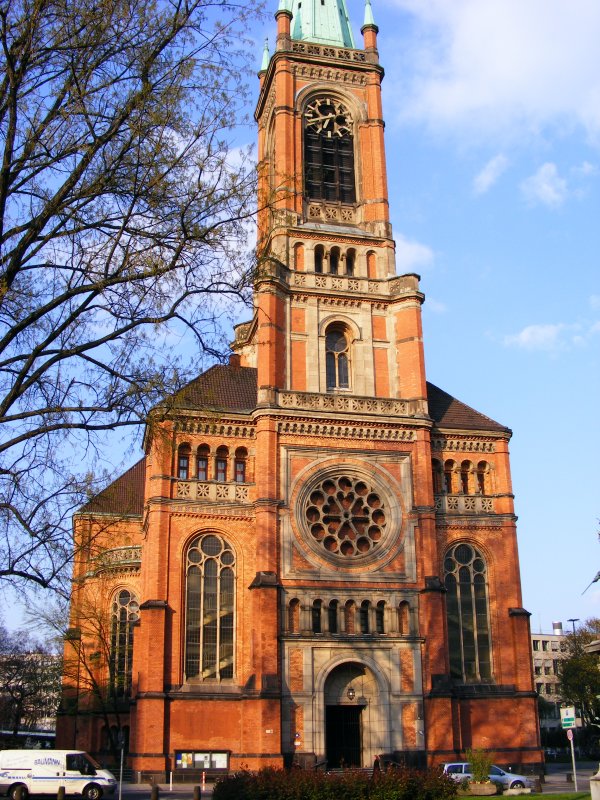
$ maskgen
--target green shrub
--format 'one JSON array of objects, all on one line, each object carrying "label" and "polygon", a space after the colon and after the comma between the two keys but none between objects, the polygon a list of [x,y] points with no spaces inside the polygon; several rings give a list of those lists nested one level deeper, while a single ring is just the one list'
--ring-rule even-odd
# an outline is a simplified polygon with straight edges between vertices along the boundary
[{"label": "green shrub", "polygon": [[247,771],[232,774],[221,779],[216,783],[213,794],[213,800],[453,800],[457,794],[457,785],[452,779],[436,770],[420,771],[404,768],[391,768],[372,777],[366,773],[349,770],[331,775],[320,772],[296,770],[287,771],[273,768],[266,768],[254,774]]},{"label": "green shrub", "polygon": [[491,758],[487,752],[481,749],[467,749],[466,754],[467,761],[470,763],[470,770],[473,776],[473,781],[480,783],[489,782],[489,774],[492,763]]}]

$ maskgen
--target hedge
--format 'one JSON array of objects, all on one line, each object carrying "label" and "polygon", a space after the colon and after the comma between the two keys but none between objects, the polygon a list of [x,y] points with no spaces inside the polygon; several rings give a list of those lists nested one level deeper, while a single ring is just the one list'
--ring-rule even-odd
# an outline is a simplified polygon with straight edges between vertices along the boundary
[{"label": "hedge", "polygon": [[298,770],[287,771],[282,769],[266,768],[256,773],[243,771],[229,775],[218,780],[213,790],[213,800],[453,800],[457,795],[458,786],[452,779],[436,770],[421,771],[405,768],[390,768],[384,773],[376,773],[373,777],[362,772],[349,770],[335,774]]}]

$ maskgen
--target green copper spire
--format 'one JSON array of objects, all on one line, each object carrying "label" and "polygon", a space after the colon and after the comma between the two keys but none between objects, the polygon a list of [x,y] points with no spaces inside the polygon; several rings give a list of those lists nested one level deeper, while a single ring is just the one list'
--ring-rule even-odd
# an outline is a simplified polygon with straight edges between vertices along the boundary
[{"label": "green copper spire", "polygon": [[353,48],[355,47],[347,11],[345,0],[291,0],[292,21],[291,34],[293,40],[306,40],[321,44]]},{"label": "green copper spire", "polygon": [[372,26],[376,27],[372,10],[371,0],[365,0],[365,9],[363,27]]},{"label": "green copper spire", "polygon": [[267,70],[269,65],[270,57],[268,42],[268,38],[265,38],[263,53],[261,66],[260,71],[262,72]]}]

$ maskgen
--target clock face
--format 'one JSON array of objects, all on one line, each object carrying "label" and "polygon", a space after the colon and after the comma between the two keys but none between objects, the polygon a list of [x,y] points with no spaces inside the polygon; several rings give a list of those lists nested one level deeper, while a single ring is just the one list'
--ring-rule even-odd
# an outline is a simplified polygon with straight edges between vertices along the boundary
[{"label": "clock face", "polygon": [[325,97],[314,100],[306,110],[305,115],[307,122],[307,127],[317,133],[323,133],[328,137],[336,136],[340,137],[351,134],[351,119],[348,111],[342,103],[330,97]]}]

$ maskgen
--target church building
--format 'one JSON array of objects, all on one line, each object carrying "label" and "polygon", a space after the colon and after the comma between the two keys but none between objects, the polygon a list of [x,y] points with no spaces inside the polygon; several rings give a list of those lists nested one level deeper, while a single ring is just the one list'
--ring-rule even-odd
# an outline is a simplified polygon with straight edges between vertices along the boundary
[{"label": "church building", "polygon": [[397,275],[389,212],[377,28],[367,0],[361,42],[355,43],[344,0],[280,0],[275,51],[263,55],[257,108],[260,212],[253,318],[237,326],[229,364],[210,367],[149,417],[142,459],[74,517],[77,550],[70,634],[66,644],[65,699],[59,719],[57,747],[79,747],[104,759],[111,731],[126,734],[129,766],[140,775],[162,780],[171,772],[279,765],[372,765],[376,755],[415,766],[463,759],[467,748],[487,749],[498,765],[535,765],[542,761],[530,649],[529,615],[522,605],[509,453],[511,431],[427,381],[421,317],[423,298],[417,274]]}]

